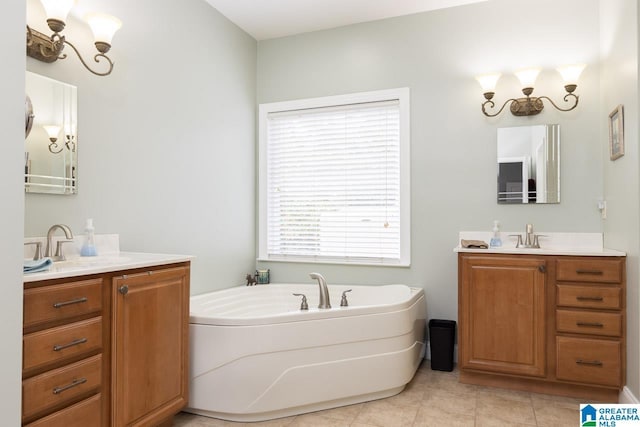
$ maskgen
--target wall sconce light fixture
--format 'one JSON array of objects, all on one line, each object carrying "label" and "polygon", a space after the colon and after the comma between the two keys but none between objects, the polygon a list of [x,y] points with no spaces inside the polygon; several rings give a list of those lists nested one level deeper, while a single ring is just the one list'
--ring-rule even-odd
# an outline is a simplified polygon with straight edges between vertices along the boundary
[{"label": "wall sconce light fixture", "polygon": [[41,61],[50,63],[68,56],[62,53],[64,46],[69,45],[75,52],[83,65],[92,73],[101,76],[109,75],[112,71],[114,64],[106,54],[110,49],[113,36],[122,24],[117,18],[103,14],[90,14],[85,18],[94,35],[95,43],[98,52],[94,57],[94,61],[99,63],[103,57],[108,62],[108,69],[103,72],[96,71],[90,68],[74,45],[65,39],[65,36],[60,34],[64,29],[67,16],[76,0],[41,0],[47,16],[47,23],[53,34],[48,36],[27,26],[27,55]]},{"label": "wall sconce light fixture", "polygon": [[525,97],[508,99],[497,112],[493,113],[487,111],[487,106],[492,110],[495,106],[493,99],[497,82],[501,75],[499,73],[484,75],[476,78],[482,87],[484,96],[486,100],[482,105],[482,112],[489,117],[494,117],[500,114],[508,103],[510,103],[510,110],[513,115],[520,116],[537,115],[544,109],[543,99],[547,100],[557,109],[561,111],[569,111],[576,108],[580,97],[574,93],[577,87],[577,81],[585,66],[585,64],[565,66],[557,69],[564,79],[566,93],[563,99],[567,102],[573,101],[573,105],[569,104],[568,108],[563,108],[557,105],[553,100],[546,96],[532,97],[535,81],[541,69],[527,69],[519,71],[515,73],[522,85],[522,91]]},{"label": "wall sconce light fixture", "polygon": [[60,153],[64,148],[65,145],[69,151],[76,152],[75,131],[70,127],[65,130],[65,140],[64,146],[61,146],[57,143],[58,137],[62,127],[55,125],[44,125],[42,126],[47,133],[51,142],[48,147],[49,151],[54,154]]},{"label": "wall sconce light fixture", "polygon": [[54,154],[60,153],[64,147],[59,146],[57,143],[59,132],[60,134],[61,127],[56,125],[43,125],[44,129],[47,133],[51,142],[48,147],[49,151]]}]

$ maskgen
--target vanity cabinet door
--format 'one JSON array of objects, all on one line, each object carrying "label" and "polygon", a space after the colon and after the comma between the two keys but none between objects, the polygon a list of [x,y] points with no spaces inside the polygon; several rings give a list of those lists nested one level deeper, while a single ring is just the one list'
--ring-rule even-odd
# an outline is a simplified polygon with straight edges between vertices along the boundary
[{"label": "vanity cabinet door", "polygon": [[186,405],[188,389],[189,268],[185,267],[151,271],[139,274],[115,277],[112,282],[113,312],[112,345],[112,383],[114,396],[112,418],[114,426],[146,426],[157,425],[170,418]]},{"label": "vanity cabinet door", "polygon": [[541,258],[520,256],[516,257],[487,257],[471,256],[461,256],[459,300],[460,344],[459,348],[461,368],[487,372],[492,372],[537,377],[545,377],[545,303],[545,293],[546,261]]}]

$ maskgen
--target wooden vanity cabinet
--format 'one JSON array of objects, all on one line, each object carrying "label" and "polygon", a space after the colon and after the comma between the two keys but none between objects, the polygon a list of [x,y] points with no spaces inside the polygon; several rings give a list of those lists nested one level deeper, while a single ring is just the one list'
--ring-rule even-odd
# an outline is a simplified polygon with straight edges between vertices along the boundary
[{"label": "wooden vanity cabinet", "polygon": [[24,283],[22,425],[30,427],[157,426],[168,422],[187,403],[188,358],[189,283],[190,263],[181,263],[69,278]]},{"label": "wooden vanity cabinet", "polygon": [[510,257],[506,258],[486,257],[470,257],[464,259],[462,266],[462,276],[459,316],[461,327],[459,355],[461,368],[475,369],[493,372],[538,377],[545,376],[545,323],[546,319],[545,280],[546,265],[544,259]]},{"label": "wooden vanity cabinet", "polygon": [[[105,306],[102,293],[104,279],[93,276],[85,278],[63,279],[25,284],[23,314],[22,424],[30,426],[68,427],[85,407],[101,408],[105,391],[102,375],[106,366],[105,347],[108,343],[105,337]],[[88,420],[95,426],[105,422],[106,411],[92,411]]]},{"label": "wooden vanity cabinet", "polygon": [[624,387],[625,347],[625,272],[623,259],[618,258],[593,260],[588,258],[564,257],[557,259],[556,304],[556,358],[557,364],[556,377],[560,380],[620,388]]},{"label": "wooden vanity cabinet", "polygon": [[112,278],[113,311],[112,332],[113,355],[112,374],[113,396],[113,424],[117,426],[156,426],[179,411],[187,404],[188,388],[189,281],[187,268],[179,267],[120,276]]},{"label": "wooden vanity cabinet", "polygon": [[592,400],[616,402],[625,377],[625,257],[527,255],[512,255],[462,252],[458,254],[459,277],[459,361],[461,382],[585,398]]}]

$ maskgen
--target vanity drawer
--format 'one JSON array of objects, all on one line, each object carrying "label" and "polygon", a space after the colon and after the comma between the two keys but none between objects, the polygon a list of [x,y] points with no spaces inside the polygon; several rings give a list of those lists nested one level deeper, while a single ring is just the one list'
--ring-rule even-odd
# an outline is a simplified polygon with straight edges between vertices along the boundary
[{"label": "vanity drawer", "polygon": [[69,407],[56,412],[48,416],[26,425],[25,427],[76,427],[101,426],[101,393],[91,397]]},{"label": "vanity drawer", "polygon": [[99,389],[101,382],[101,371],[102,359],[100,354],[90,358],[50,371],[23,381],[22,394],[23,419],[29,418],[43,411],[63,405],[84,394]]},{"label": "vanity drawer", "polygon": [[556,375],[558,379],[591,384],[617,387],[621,386],[621,343],[616,341],[563,337],[557,337],[557,370]]},{"label": "vanity drawer", "polygon": [[616,309],[621,309],[621,289],[617,287],[587,286],[583,286],[565,285],[557,285],[557,305],[561,306],[583,308]]},{"label": "vanity drawer", "polygon": [[23,339],[23,371],[27,370],[48,365],[48,364],[102,348],[102,316],[89,319],[25,335]]},{"label": "vanity drawer", "polygon": [[559,258],[557,261],[557,271],[556,276],[557,280],[562,281],[594,282],[607,283],[618,283],[622,281],[622,261],[618,259],[602,259],[598,258],[594,259],[582,258]]},{"label": "vanity drawer", "polygon": [[27,289],[24,292],[24,328],[56,320],[61,320],[91,313],[102,311],[102,278],[89,280]]},{"label": "vanity drawer", "polygon": [[618,313],[594,312],[563,310],[556,310],[556,327],[559,332],[588,334],[618,337],[622,335],[622,315]]}]

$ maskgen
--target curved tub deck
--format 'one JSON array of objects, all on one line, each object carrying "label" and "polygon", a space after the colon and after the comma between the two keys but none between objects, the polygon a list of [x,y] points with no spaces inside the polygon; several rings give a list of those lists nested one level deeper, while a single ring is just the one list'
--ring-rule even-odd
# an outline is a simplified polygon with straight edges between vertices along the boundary
[{"label": "curved tub deck", "polygon": [[[329,286],[332,309],[318,310],[318,285],[271,285],[266,286],[238,287],[192,297],[190,329],[191,340],[190,396],[188,412],[233,421],[261,421],[388,397],[399,393],[412,378],[424,355],[426,308],[423,290],[402,285],[372,286]],[[293,292],[306,294],[309,301],[309,311],[300,311],[300,298],[292,296]],[[340,307],[340,296],[345,289],[354,289],[348,295],[350,307]]]}]

